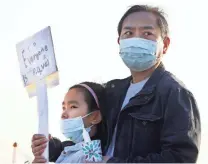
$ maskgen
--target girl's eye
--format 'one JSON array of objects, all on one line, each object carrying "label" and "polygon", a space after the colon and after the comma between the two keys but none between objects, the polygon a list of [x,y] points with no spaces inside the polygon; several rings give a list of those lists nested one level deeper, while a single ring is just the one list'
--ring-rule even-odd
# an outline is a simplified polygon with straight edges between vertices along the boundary
[{"label": "girl's eye", "polygon": [[75,106],[71,106],[71,109],[78,108]]}]

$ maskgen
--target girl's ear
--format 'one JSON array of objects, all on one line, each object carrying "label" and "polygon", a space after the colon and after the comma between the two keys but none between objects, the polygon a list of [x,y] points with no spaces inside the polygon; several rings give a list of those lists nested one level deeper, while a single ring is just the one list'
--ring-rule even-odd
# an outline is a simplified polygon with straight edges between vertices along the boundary
[{"label": "girl's ear", "polygon": [[101,112],[98,110],[96,111],[94,111],[91,117],[91,124],[94,125],[95,125],[101,122],[102,120]]}]

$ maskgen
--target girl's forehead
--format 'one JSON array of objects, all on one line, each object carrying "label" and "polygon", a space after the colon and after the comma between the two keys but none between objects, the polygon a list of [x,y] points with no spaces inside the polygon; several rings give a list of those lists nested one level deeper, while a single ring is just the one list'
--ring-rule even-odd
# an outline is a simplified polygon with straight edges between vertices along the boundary
[{"label": "girl's forehead", "polygon": [[74,88],[72,89],[70,89],[66,94],[64,98],[65,101],[75,101],[73,100],[80,101],[84,101],[85,99],[83,91],[79,90],[81,89]]}]

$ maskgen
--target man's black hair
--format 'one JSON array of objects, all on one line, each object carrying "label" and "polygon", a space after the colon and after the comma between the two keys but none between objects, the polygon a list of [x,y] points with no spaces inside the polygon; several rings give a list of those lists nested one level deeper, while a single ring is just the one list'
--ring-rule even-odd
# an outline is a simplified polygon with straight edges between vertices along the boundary
[{"label": "man's black hair", "polygon": [[124,14],[119,22],[118,27],[118,35],[120,36],[123,24],[124,21],[126,17],[133,13],[138,12],[149,12],[154,14],[157,18],[157,22],[159,27],[161,31],[161,35],[163,39],[164,38],[169,34],[169,30],[168,23],[165,17],[165,14],[162,9],[158,8],[159,7],[154,7],[147,5],[135,5],[133,6],[124,13],[126,14]]}]

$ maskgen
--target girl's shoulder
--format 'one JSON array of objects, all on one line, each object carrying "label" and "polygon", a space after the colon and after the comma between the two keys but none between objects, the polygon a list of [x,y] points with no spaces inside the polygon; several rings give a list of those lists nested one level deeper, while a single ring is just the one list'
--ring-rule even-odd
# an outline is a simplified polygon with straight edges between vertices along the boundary
[{"label": "girl's shoulder", "polygon": [[76,144],[71,141],[63,141],[62,143],[63,149],[68,146],[72,146]]},{"label": "girl's shoulder", "polygon": [[65,147],[74,145],[74,143],[70,141],[67,141],[61,142],[61,140],[55,137],[52,137],[49,142],[49,161],[51,162],[55,162],[60,155],[62,151],[63,151]]}]

